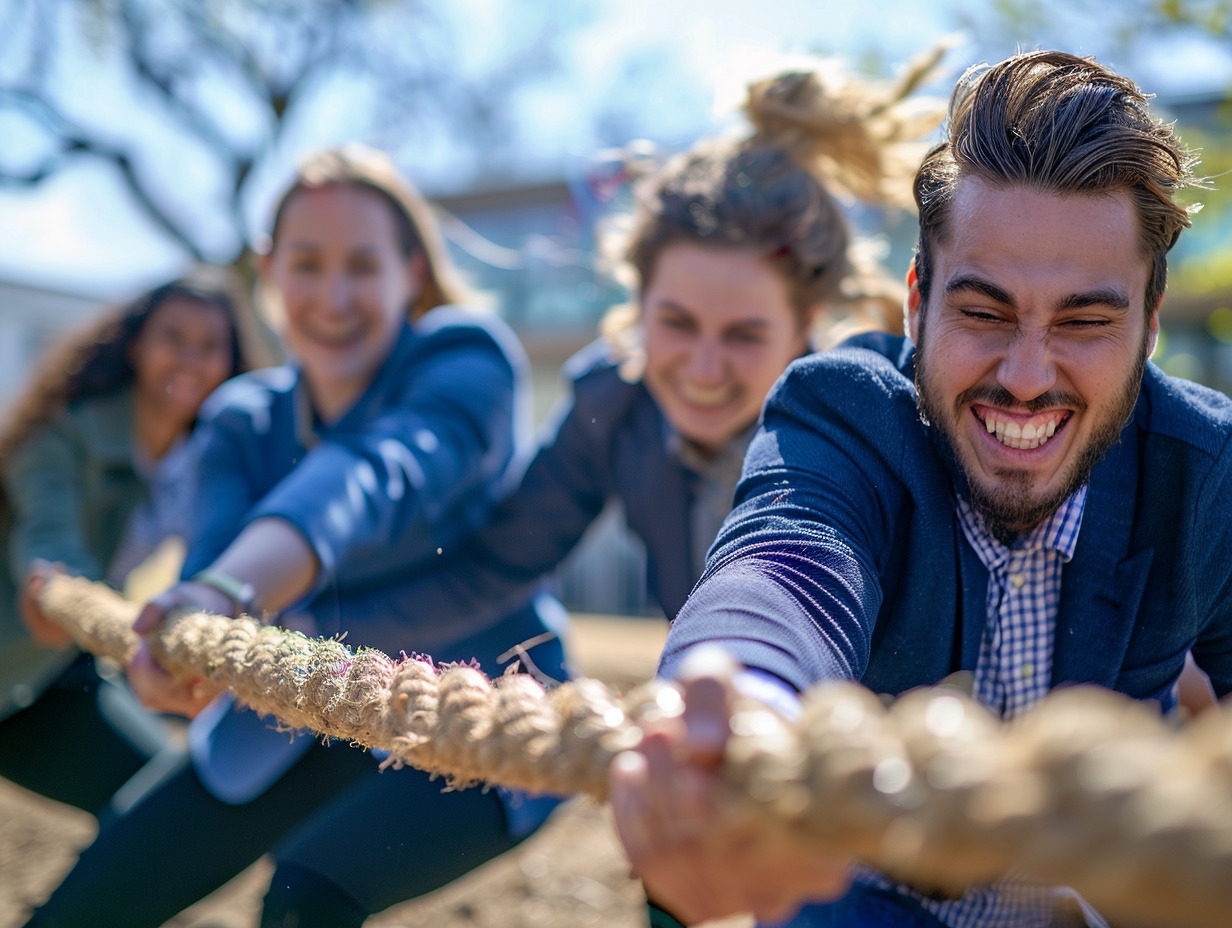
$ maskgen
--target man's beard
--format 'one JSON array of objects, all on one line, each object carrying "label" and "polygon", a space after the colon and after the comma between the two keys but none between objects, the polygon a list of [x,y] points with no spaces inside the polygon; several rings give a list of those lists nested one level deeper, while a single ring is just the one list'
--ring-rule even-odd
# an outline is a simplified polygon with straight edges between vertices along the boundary
[{"label": "man's beard", "polygon": [[936,426],[965,479],[969,502],[980,513],[993,537],[1006,544],[1040,524],[1053,515],[1066,499],[1087,481],[1093,468],[1119,439],[1121,431],[1132,415],[1140,390],[1148,354],[1148,335],[1144,335],[1134,366],[1104,419],[1098,423],[1084,447],[1079,448],[1056,490],[1046,495],[1033,495],[1031,491],[1033,476],[1029,471],[1006,468],[995,474],[1001,480],[994,486],[982,485],[968,473],[959,450],[956,421],[975,402],[1002,408],[1022,407],[1029,413],[1062,406],[1074,409],[1075,413],[1084,412],[1089,404],[1074,394],[1051,391],[1026,403],[1021,403],[1007,390],[1000,386],[976,387],[960,393],[948,415],[934,396],[922,346],[917,346],[915,357],[915,376],[920,414],[924,421]]}]

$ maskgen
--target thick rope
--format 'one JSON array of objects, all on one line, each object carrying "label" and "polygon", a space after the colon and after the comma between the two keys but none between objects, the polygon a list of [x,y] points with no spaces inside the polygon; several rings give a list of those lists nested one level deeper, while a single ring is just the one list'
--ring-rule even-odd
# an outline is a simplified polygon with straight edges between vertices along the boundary
[{"label": "thick rope", "polygon": [[[1013,870],[1043,882],[1072,886],[1107,916],[1141,924],[1219,928],[1232,924],[1232,720],[1217,710],[1175,731],[1147,707],[1111,692],[1082,687],[1055,692],[1013,723],[1004,726],[975,701],[948,688],[915,690],[887,708],[873,694],[855,684],[828,684],[805,695],[802,718],[791,722],[751,700],[736,709],[723,773],[731,798],[723,813],[753,829],[779,828],[874,865],[913,885],[955,893]],[[454,787],[484,782],[605,799],[609,763],[616,754],[639,743],[641,721],[678,711],[679,696],[665,684],[648,684],[621,698],[597,680],[577,680],[546,690],[527,674],[508,674],[493,681],[468,666],[434,666],[427,657],[394,661],[380,652],[259,625],[251,620],[188,613],[167,621],[151,645],[156,658],[175,674],[202,677],[282,724],[389,751],[393,759],[442,776]],[[39,603],[85,650],[123,662],[133,653],[135,608],[101,585],[57,575],[45,585]]]}]

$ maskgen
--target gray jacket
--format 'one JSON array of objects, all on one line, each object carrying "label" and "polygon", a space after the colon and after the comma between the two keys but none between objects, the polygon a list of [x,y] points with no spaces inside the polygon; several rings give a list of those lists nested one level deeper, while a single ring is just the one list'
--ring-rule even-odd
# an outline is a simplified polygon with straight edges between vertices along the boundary
[{"label": "gray jacket", "polygon": [[72,649],[48,649],[33,643],[18,615],[16,598],[30,564],[36,558],[62,563],[72,573],[100,580],[119,544],[131,512],[146,497],[147,487],[134,468],[132,446],[132,393],[128,388],[101,396],[80,399],[0,463],[3,496],[0,500],[0,549],[6,569],[0,569],[0,719],[33,702],[77,653]]}]

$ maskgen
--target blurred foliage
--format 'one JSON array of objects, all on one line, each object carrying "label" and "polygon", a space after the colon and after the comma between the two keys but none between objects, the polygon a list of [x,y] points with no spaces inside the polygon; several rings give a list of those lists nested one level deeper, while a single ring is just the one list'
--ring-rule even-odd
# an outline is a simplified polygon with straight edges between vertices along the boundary
[{"label": "blurred foliage", "polygon": [[1193,30],[1218,39],[1232,39],[1232,0],[1119,0],[1114,4],[1104,0],[992,0],[978,8],[955,11],[955,18],[963,27],[976,31],[986,39],[1017,40],[1024,36],[1046,36],[1057,29],[1061,14],[1098,20],[1107,35],[1118,45],[1127,48],[1141,42],[1153,41],[1170,32]]},{"label": "blurred foliage", "polygon": [[1221,346],[1232,346],[1232,250],[1226,245],[1232,238],[1232,136],[1232,106],[1226,101],[1209,107],[1205,120],[1188,113],[1178,127],[1180,134],[1201,159],[1196,172],[1203,179],[1201,187],[1186,191],[1183,200],[1199,207],[1192,227],[1184,232],[1169,259],[1168,303],[1163,316],[1165,326],[1190,333],[1176,349],[1163,341],[1155,353],[1165,371],[1232,393],[1232,374]]},{"label": "blurred foliage", "polygon": [[1226,246],[1232,235],[1232,121],[1232,106],[1226,101],[1215,109],[1212,120],[1204,124],[1185,123],[1177,128],[1184,140],[1201,158],[1196,172],[1203,178],[1202,187],[1186,191],[1183,200],[1201,206],[1194,216],[1194,226],[1183,234],[1170,268],[1170,290],[1188,297],[1209,298],[1222,294],[1232,295],[1232,250]]}]

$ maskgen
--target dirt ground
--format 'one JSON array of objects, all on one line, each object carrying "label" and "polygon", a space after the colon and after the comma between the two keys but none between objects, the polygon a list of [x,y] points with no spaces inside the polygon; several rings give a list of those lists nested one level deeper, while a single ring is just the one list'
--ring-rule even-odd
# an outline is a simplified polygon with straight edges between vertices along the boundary
[{"label": "dirt ground", "polygon": [[[564,928],[595,925],[607,928],[643,928],[646,924],[641,886],[629,876],[628,867],[611,827],[607,808],[585,799],[574,799],[559,809],[545,827],[518,848],[431,895],[387,910],[366,923],[371,928]],[[31,907],[44,898],[72,865],[78,850],[93,838],[94,820],[80,811],[37,797],[0,780],[0,928],[20,925]],[[573,650],[582,672],[623,688],[651,675],[666,628],[661,621],[579,617],[574,626]],[[271,866],[263,859],[205,900],[166,924],[175,928],[249,928],[254,927]],[[749,920],[732,918],[712,928],[749,928]]]},{"label": "dirt ground", "polygon": [[[472,928],[603,926],[633,928],[645,925],[640,886],[631,879],[608,822],[606,809],[586,800],[575,800],[555,814],[548,824],[522,846],[424,899],[399,905],[369,920],[371,928],[426,928],[445,925]],[[35,797],[0,781],[0,927],[20,925],[32,907],[45,897],[74,862],[77,850],[93,838],[94,820],[81,812]],[[199,904],[166,924],[179,928],[250,928],[255,924],[271,865],[263,859]]]}]

